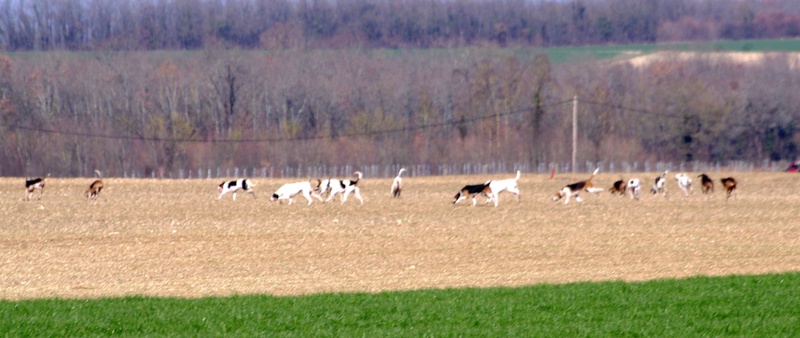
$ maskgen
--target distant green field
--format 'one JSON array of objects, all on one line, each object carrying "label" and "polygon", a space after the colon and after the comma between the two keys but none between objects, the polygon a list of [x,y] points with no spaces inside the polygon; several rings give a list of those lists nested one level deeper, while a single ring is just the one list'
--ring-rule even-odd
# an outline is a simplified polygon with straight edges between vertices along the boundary
[{"label": "distant green field", "polygon": [[375,56],[397,58],[455,58],[468,54],[481,57],[496,57],[513,56],[525,60],[545,52],[553,63],[560,64],[589,59],[608,59],[632,53],[639,55],[662,51],[716,51],[739,52],[768,52],[773,51],[800,52],[800,39],[767,39],[760,40],[719,41],[653,44],[611,45],[570,46],[545,48],[531,47],[490,48],[480,47],[473,47],[446,49],[380,49],[371,51]]},{"label": "distant green field", "polygon": [[516,288],[463,289],[386,292],[377,294],[322,294],[296,297],[240,296],[222,298],[178,299],[137,297],[105,299],[0,301],[0,331],[5,336],[81,336],[104,335],[141,336],[367,336],[371,337],[426,336],[546,336],[550,337],[581,336],[797,336],[800,332],[800,299],[797,295],[800,272],[758,276],[698,277],[680,280],[661,280],[638,283],[609,282],[535,286]]},{"label": "distant green field", "polygon": [[588,58],[603,59],[616,57],[626,53],[634,52],[644,54],[661,51],[715,51],[738,52],[768,52],[772,51],[795,52],[800,52],[800,39],[770,39],[768,40],[751,40],[674,43],[639,45],[606,45],[555,47],[544,49],[554,63],[561,63]]}]

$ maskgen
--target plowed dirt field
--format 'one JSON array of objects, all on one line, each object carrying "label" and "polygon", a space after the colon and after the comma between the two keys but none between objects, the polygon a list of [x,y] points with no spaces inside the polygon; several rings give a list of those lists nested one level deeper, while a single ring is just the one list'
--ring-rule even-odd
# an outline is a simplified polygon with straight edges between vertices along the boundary
[{"label": "plowed dirt field", "polygon": [[[713,195],[702,195],[694,172],[695,194],[684,198],[670,173],[667,198],[654,196],[648,192],[656,173],[622,174],[626,178],[637,176],[646,182],[639,202],[604,192],[598,195],[583,194],[583,203],[553,203],[549,197],[564,185],[588,177],[584,174],[561,174],[551,181],[548,176],[523,174],[519,182],[523,198],[519,203],[510,193],[501,194],[499,207],[488,205],[451,204],[452,197],[462,185],[513,177],[513,174],[485,176],[407,177],[401,198],[390,198],[390,179],[363,179],[360,184],[365,204],[351,198],[344,204],[315,202],[309,207],[300,195],[292,205],[270,203],[269,196],[287,179],[255,179],[257,198],[239,192],[236,202],[228,195],[216,201],[218,180],[141,180],[108,178],[98,200],[88,202],[82,193],[93,179],[48,178],[43,198],[24,202],[23,178],[0,178],[0,298],[12,300],[51,297],[73,298],[136,295],[190,297],[243,294],[291,295],[328,292],[373,292],[427,288],[488,287],[604,280],[640,280],[706,275],[754,274],[800,270],[800,175],[785,173],[710,173],[718,189]],[[739,179],[739,190],[726,202],[718,178],[732,175]],[[599,174],[593,181],[607,189],[621,174]]]}]

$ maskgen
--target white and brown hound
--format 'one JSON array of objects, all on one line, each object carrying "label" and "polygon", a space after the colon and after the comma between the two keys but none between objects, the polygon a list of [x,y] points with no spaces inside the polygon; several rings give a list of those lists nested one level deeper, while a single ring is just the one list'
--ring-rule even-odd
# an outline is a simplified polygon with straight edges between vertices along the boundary
[{"label": "white and brown hound", "polygon": [[482,184],[468,185],[461,188],[455,195],[452,201],[453,204],[455,204],[462,200],[470,198],[472,199],[472,206],[475,206],[477,204],[476,197],[479,195],[483,195],[487,197],[486,204],[493,199],[492,192],[490,187],[491,181]]},{"label": "white and brown hound", "polygon": [[309,205],[313,203],[312,197],[316,198],[320,201],[322,201],[322,197],[316,192],[319,188],[321,183],[320,179],[316,179],[316,183],[312,187],[312,181],[304,181],[284,184],[272,195],[271,200],[273,202],[278,201],[280,202],[287,199],[290,206],[293,202],[293,197],[298,194],[302,194],[307,200]]},{"label": "white and brown hound", "polygon": [[568,185],[564,187],[558,192],[551,197],[552,201],[557,201],[564,197],[565,199],[564,205],[565,204],[569,203],[571,197],[574,196],[577,202],[581,202],[582,200],[579,195],[581,191],[585,191],[591,193],[598,193],[603,191],[605,189],[594,187],[592,180],[595,175],[599,172],[599,168],[597,168],[590,177],[586,180],[573,183]]}]

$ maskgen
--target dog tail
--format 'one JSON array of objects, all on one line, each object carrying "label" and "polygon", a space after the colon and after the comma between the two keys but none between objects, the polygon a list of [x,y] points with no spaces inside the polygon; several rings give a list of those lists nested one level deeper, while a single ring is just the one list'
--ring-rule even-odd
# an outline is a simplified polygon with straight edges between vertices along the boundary
[{"label": "dog tail", "polygon": [[102,180],[102,173],[97,169],[94,170],[94,171],[97,175],[100,180]]},{"label": "dog tail", "polygon": [[363,176],[363,174],[359,171],[354,172],[354,174],[356,178],[353,182],[353,184],[359,183],[358,182]]},{"label": "dog tail", "polygon": [[521,171],[519,170],[517,170],[515,180],[517,181],[519,180],[521,175]]},{"label": "dog tail", "polygon": [[401,168],[398,173],[397,177],[400,177],[406,170],[405,168]]},{"label": "dog tail", "polygon": [[588,182],[592,180],[595,175],[599,173],[600,168],[599,167],[595,169],[590,177],[587,181]]}]

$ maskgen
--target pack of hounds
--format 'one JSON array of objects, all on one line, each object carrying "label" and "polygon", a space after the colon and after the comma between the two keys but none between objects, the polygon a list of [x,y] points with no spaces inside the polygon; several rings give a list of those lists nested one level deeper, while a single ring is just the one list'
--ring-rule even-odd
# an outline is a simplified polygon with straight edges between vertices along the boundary
[{"label": "pack of hounds", "polygon": [[[521,175],[518,170],[516,177],[512,179],[490,181],[480,184],[466,185],[456,194],[453,200],[454,204],[466,199],[471,199],[473,206],[477,204],[476,197],[482,195],[486,197],[485,203],[493,202],[497,206],[499,193],[505,191],[513,193],[520,202],[520,193],[517,183]],[[555,202],[563,199],[566,205],[573,197],[577,203],[582,201],[580,194],[584,192],[598,194],[606,190],[593,184],[593,178],[600,172],[598,167],[588,179],[568,184],[554,194],[550,199]],[[615,181],[609,189],[612,195],[618,194],[623,195],[628,194],[631,199],[639,200],[642,188],[643,180],[636,178],[626,180],[622,179]],[[666,171],[654,178],[651,194],[666,196],[666,186],[668,171]],[[675,179],[686,197],[692,193],[692,178],[685,173],[679,173],[675,175]],[[737,183],[736,179],[732,177],[725,177],[720,179],[727,201],[736,189]],[[703,194],[714,193],[714,182],[706,173],[699,175]]]},{"label": "pack of hounds", "polygon": [[[615,181],[609,189],[612,195],[618,194],[622,196],[627,193],[631,199],[639,200],[643,181],[638,178],[631,178],[627,180],[622,179]],[[674,178],[685,197],[692,194],[693,184],[692,177],[683,172],[675,174]],[[654,178],[650,192],[655,195],[666,196],[667,192],[666,186],[668,171],[665,171]],[[719,180],[725,193],[726,201],[730,198],[736,189],[737,185],[736,179],[732,177],[724,177]],[[714,193],[715,184],[713,180],[707,174],[703,173],[697,176],[700,180],[701,193],[706,194]],[[591,182],[591,178],[587,181]]]},{"label": "pack of hounds", "polygon": [[[341,204],[345,203],[351,194],[363,204],[364,200],[360,192],[359,183],[364,176],[360,171],[356,171],[350,179],[317,179],[283,184],[272,195],[270,199],[273,202],[292,204],[295,196],[300,195],[306,199],[309,206],[315,197],[320,202],[328,203],[337,196],[341,196]],[[471,200],[472,206],[477,205],[477,196],[485,196],[485,204],[493,203],[496,208],[499,203],[499,193],[510,192],[516,197],[517,201],[521,201],[518,183],[521,173],[518,169],[514,178],[487,181],[483,183],[465,185],[453,196],[452,203],[455,204],[463,200]],[[566,185],[551,197],[552,201],[564,200],[565,205],[573,198],[578,202],[582,201],[580,194],[584,192],[598,194],[606,189],[594,186],[593,179],[599,171],[598,167],[588,179]],[[641,179],[635,177],[627,180],[621,179],[614,182],[608,190],[613,195],[628,196],[634,200],[639,200],[643,183]],[[235,180],[225,181],[218,185],[219,194],[217,200],[230,193],[235,202],[237,192],[243,191],[255,197],[254,185],[250,179],[243,178]],[[26,200],[30,200],[35,195],[35,191],[39,189],[39,199],[41,198],[47,177],[27,178],[25,184]],[[667,170],[654,178],[650,192],[655,195],[667,196]],[[84,194],[87,199],[96,199],[103,188],[102,173],[95,169],[98,178],[89,185]],[[676,173],[674,178],[684,195],[688,196],[692,193],[693,179],[685,173]],[[400,197],[403,189],[403,181],[402,176],[406,169],[401,167],[390,188],[391,197]],[[734,177],[725,177],[720,180],[727,201],[736,190],[737,182]],[[698,176],[702,193],[709,194],[714,192],[715,182],[704,172]]]},{"label": "pack of hounds", "polygon": [[[302,195],[307,201],[308,206],[313,203],[313,198],[326,203],[334,199],[337,195],[341,196],[341,202],[343,205],[351,194],[362,204],[364,203],[358,184],[364,175],[359,171],[355,171],[351,179],[335,179],[331,178],[323,180],[318,179],[282,184],[272,195],[270,199],[273,202],[283,203],[285,201],[289,204],[293,204],[293,198],[298,195]],[[218,187],[220,193],[217,200],[221,199],[226,193],[231,193],[233,200],[236,200],[236,195],[237,191],[241,190],[251,194],[255,199],[255,194],[253,190],[255,186],[249,179],[239,179],[235,180],[222,182]],[[395,181],[401,180],[400,176],[404,170],[401,171]],[[397,195],[399,197],[399,185]],[[328,196],[323,199],[323,195]]]}]

